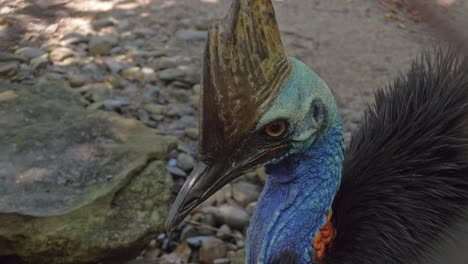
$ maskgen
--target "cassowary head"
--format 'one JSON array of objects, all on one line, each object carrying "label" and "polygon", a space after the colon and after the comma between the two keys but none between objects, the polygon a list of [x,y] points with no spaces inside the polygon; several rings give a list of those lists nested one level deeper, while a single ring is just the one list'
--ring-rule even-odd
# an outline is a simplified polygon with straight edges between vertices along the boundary
[{"label": "cassowary head", "polygon": [[[167,224],[168,228],[172,228],[187,216],[192,209],[233,179],[260,165],[269,164],[273,167],[279,164],[278,170],[287,169],[291,165],[289,160],[284,164],[287,157],[299,157],[330,127],[340,123],[334,98],[327,86],[316,74],[300,61],[286,56],[282,43],[271,0],[234,0],[228,15],[210,28],[204,58],[201,101],[199,153],[199,161],[182,188],[171,210]],[[289,225],[286,218],[276,223],[278,227],[289,226],[282,231],[276,230],[258,230],[254,238],[260,244],[265,244],[269,241],[281,239],[300,231]],[[281,250],[274,246],[265,250],[260,247],[251,249],[259,262],[276,259],[275,253]],[[293,186],[300,174],[286,173],[279,177],[270,176],[269,181],[273,181],[287,188]],[[274,210],[285,206],[296,207],[300,213],[300,199],[289,200],[282,198],[275,202]],[[274,216],[257,212],[255,219],[265,225],[272,223]],[[312,240],[295,247],[295,253],[301,255],[309,250]],[[265,190],[261,197],[279,196]],[[291,212],[287,218],[302,216],[296,213]],[[266,204],[273,201],[264,199]]]}]

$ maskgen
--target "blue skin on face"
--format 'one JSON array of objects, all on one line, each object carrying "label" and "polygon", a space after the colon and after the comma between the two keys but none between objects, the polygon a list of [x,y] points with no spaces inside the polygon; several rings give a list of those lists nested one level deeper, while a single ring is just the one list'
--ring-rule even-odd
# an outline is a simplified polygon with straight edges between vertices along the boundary
[{"label": "blue skin on face", "polygon": [[[299,263],[313,263],[315,254],[312,245],[314,236],[326,220],[326,214],[330,209],[336,191],[339,185],[343,158],[343,142],[341,122],[334,99],[325,83],[306,66],[297,60],[291,59],[293,69],[290,79],[286,82],[279,95],[268,112],[263,116],[259,123],[259,127],[276,119],[288,119],[290,134],[294,143],[289,155],[267,165],[268,178],[263,192],[257,203],[256,210],[251,220],[247,240],[247,250],[246,263],[270,263],[277,257],[287,251],[296,253],[299,258]],[[314,127],[310,109],[315,99],[320,99],[326,110],[324,129],[319,130]]]}]

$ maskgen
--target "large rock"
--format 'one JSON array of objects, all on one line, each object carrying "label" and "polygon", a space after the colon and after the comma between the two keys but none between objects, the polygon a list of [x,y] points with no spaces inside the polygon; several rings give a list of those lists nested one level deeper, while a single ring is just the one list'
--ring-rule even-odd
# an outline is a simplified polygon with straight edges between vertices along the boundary
[{"label": "large rock", "polygon": [[113,113],[84,110],[79,104],[73,93],[64,88],[62,84],[48,84],[40,87],[0,84],[0,256],[19,256],[24,263],[83,263],[107,259],[130,252],[145,245],[155,233],[162,231],[171,198],[170,188],[172,183],[163,161],[175,144],[174,139],[158,136],[152,130],[133,120],[125,119]]}]

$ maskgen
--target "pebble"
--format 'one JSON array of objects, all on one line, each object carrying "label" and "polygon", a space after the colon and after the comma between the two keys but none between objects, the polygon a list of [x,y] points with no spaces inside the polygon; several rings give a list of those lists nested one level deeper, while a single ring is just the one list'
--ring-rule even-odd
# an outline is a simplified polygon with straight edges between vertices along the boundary
[{"label": "pebble", "polygon": [[220,259],[215,259],[213,262],[213,264],[230,264],[231,262],[232,261],[228,258],[218,258]]},{"label": "pebble", "polygon": [[235,255],[231,257],[231,264],[244,264],[245,255],[245,251],[246,250],[242,249],[237,251],[233,254]]},{"label": "pebble", "polygon": [[193,91],[197,94],[200,94],[201,89],[201,85],[200,84],[196,84],[192,87]]},{"label": "pebble", "polygon": [[253,203],[249,203],[246,207],[245,209],[248,214],[252,216],[254,212],[256,206],[256,202],[251,202]]},{"label": "pebble", "polygon": [[213,236],[216,234],[216,230],[211,227],[217,226],[216,225],[216,218],[211,214],[204,214],[201,219],[202,226],[201,224],[199,227],[199,231],[201,235],[208,235]]},{"label": "pebble", "polygon": [[176,177],[180,177],[185,178],[187,177],[187,173],[181,169],[177,167],[174,167],[168,166],[168,172],[172,175]]},{"label": "pebble", "polygon": [[0,50],[0,62],[23,62],[26,60],[23,56],[19,56],[19,55],[7,52],[1,52]]},{"label": "pebble", "polygon": [[66,75],[68,76],[67,77],[69,84],[70,82],[70,86],[74,88],[83,86],[86,82],[86,79],[84,75],[75,73],[70,73]]},{"label": "pebble", "polygon": [[15,51],[15,54],[24,57],[28,59],[32,59],[33,58],[38,57],[46,53],[48,53],[42,49],[38,48],[30,47],[24,47]]},{"label": "pebble", "polygon": [[122,72],[121,74],[123,78],[131,80],[138,80],[142,78],[141,76],[140,67],[136,66],[135,66],[122,70]]},{"label": "pebble", "polygon": [[52,50],[49,55],[49,59],[53,62],[58,62],[62,61],[67,58],[74,56],[75,56],[75,54],[73,50],[69,48],[65,47],[59,47]]},{"label": "pebble", "polygon": [[256,201],[259,196],[261,191],[260,187],[251,183],[242,181],[240,182],[235,183],[231,186],[233,186],[232,190],[233,198],[237,201],[243,206],[247,206],[250,202]]},{"label": "pebble", "polygon": [[180,117],[186,115],[190,115],[194,114],[194,110],[190,106],[183,104],[170,104],[172,105],[167,105],[165,113],[166,116],[171,117]]},{"label": "pebble", "polygon": [[89,91],[87,93],[85,97],[94,102],[101,101],[107,99],[111,96],[111,92],[109,88],[105,86],[100,86],[99,84],[97,85],[88,85],[83,87],[89,87]]},{"label": "pebble", "polygon": [[200,82],[200,78],[199,73],[193,66],[182,65],[175,68],[169,68],[158,72],[157,74],[160,79],[166,81],[172,81],[176,80],[186,82],[190,84],[196,84]]},{"label": "pebble", "polygon": [[86,43],[89,41],[88,37],[85,36],[81,34],[74,32],[66,34],[62,38],[60,44],[64,46],[77,45],[77,44]]},{"label": "pebble", "polygon": [[108,35],[97,36],[93,36],[89,41],[89,50],[91,54],[104,56],[109,54],[112,48],[118,44],[118,37],[112,34],[106,34]]},{"label": "pebble", "polygon": [[19,63],[14,61],[10,62],[0,62],[0,76],[7,77],[9,77],[15,74],[19,66]]},{"label": "pebble", "polygon": [[159,70],[161,69],[174,68],[182,64],[186,64],[191,62],[190,58],[181,56],[174,56],[172,57],[163,57],[156,59],[153,63],[153,68]]},{"label": "pebble", "polygon": [[205,264],[209,264],[213,263],[215,259],[223,258],[226,257],[227,253],[227,247],[223,241],[214,237],[208,237],[210,238],[204,241],[203,241],[199,251],[200,257],[200,262]]},{"label": "pebble", "polygon": [[49,54],[45,54],[38,57],[34,58],[30,61],[30,63],[31,67],[36,70],[43,68],[49,64]]},{"label": "pebble", "polygon": [[200,236],[200,234],[197,230],[196,228],[195,228],[191,225],[187,225],[181,230],[180,240],[183,241],[187,240],[189,238],[193,237]]},{"label": "pebble", "polygon": [[148,103],[143,105],[143,109],[147,111],[148,113],[152,114],[159,115],[163,113],[165,108],[164,106],[153,103]]},{"label": "pebble", "polygon": [[204,242],[213,238],[214,237],[208,236],[196,236],[194,237],[190,237],[186,239],[187,244],[195,248],[199,248],[202,244]]},{"label": "pebble", "polygon": [[231,238],[232,238],[232,232],[231,228],[227,225],[223,224],[218,230],[216,234],[216,237],[223,240],[227,240]]},{"label": "pebble", "polygon": [[101,30],[101,29],[106,27],[113,26],[114,24],[114,23],[111,19],[105,18],[101,19],[94,20],[91,24],[92,28],[97,31]]},{"label": "pebble", "polygon": [[195,164],[195,160],[192,156],[185,153],[180,153],[177,158],[177,167],[178,167],[185,171],[190,171],[194,168]]},{"label": "pebble", "polygon": [[218,207],[208,207],[201,209],[205,213],[209,213],[213,214],[216,218],[219,223],[225,224],[235,229],[242,230],[248,225],[250,218],[249,214],[241,208],[230,205],[224,204]]},{"label": "pebble", "polygon": [[199,130],[196,128],[186,128],[184,132],[185,132],[185,135],[189,138],[193,140],[197,140],[199,137]]},{"label": "pebble", "polygon": [[207,37],[207,31],[202,30],[186,29],[181,29],[177,31],[176,31],[175,35],[177,39],[187,41],[204,41]]},{"label": "pebble", "polygon": [[122,108],[123,107],[130,105],[130,101],[129,103],[128,99],[107,99],[102,101],[101,101],[103,105],[105,110],[114,111]]},{"label": "pebble", "polygon": [[193,24],[194,24],[194,27],[198,30],[208,30],[210,27],[215,21],[216,20],[216,16],[211,14],[209,15],[203,16],[196,19]]},{"label": "pebble", "polygon": [[188,261],[192,252],[192,251],[188,244],[187,243],[183,243],[177,247],[172,253],[167,255],[163,255],[159,261],[156,263],[163,264],[173,264],[188,263]]}]

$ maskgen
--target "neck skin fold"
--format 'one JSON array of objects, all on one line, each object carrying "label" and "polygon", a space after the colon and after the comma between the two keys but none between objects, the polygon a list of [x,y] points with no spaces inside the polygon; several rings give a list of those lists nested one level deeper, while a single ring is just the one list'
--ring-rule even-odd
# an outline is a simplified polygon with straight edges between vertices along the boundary
[{"label": "neck skin fold", "polygon": [[251,220],[247,237],[246,264],[270,263],[286,252],[292,252],[297,255],[300,263],[314,263],[315,252],[312,246],[314,236],[326,220],[326,214],[330,209],[341,178],[341,173],[343,157],[343,138],[340,118],[338,117],[328,128],[320,133],[311,145],[303,152],[289,156],[277,163],[266,165],[268,177],[262,194],[257,202],[256,210]]}]

